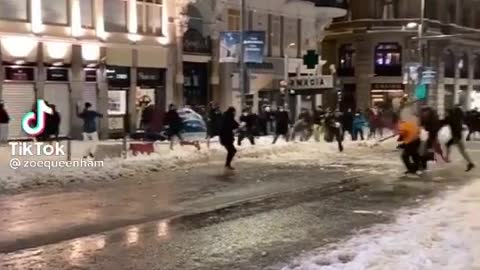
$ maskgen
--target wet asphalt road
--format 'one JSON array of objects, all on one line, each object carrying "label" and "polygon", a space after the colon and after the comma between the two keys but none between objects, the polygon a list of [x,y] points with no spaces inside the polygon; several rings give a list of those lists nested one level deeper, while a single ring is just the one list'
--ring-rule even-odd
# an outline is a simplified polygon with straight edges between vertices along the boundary
[{"label": "wet asphalt road", "polygon": [[[477,172],[470,174],[461,173],[464,164],[455,164],[431,173],[421,179],[408,179],[386,174],[382,175],[364,173],[362,178],[344,168],[363,170],[356,164],[345,164],[341,169],[337,166],[311,167],[288,165],[264,167],[253,170],[258,164],[243,164],[246,174],[225,176],[207,168],[196,169],[195,173],[186,173],[175,178],[175,182],[190,186],[201,174],[217,184],[213,187],[201,184],[189,190],[174,192],[163,181],[162,187],[145,184],[144,190],[131,192],[133,187],[125,186],[125,190],[104,188],[99,191],[92,187],[60,194],[23,194],[1,198],[0,213],[9,213],[1,217],[0,247],[3,252],[0,256],[0,269],[168,269],[278,269],[302,253],[346,237],[357,230],[381,222],[391,222],[395,210],[405,206],[414,206],[433,196],[437,196],[442,190],[455,188],[479,176]],[[170,196],[152,204],[163,187]],[[23,203],[22,207],[4,207],[5,202]],[[15,209],[24,209],[25,205],[33,207],[24,213],[15,213]],[[52,197],[66,203],[51,205]],[[162,215],[169,216],[177,214],[178,218],[162,219]],[[237,203],[229,203],[234,195],[238,196]],[[382,170],[382,164],[371,164],[378,170]],[[93,202],[83,210],[85,200]],[[77,228],[71,224],[83,224]],[[95,215],[90,212],[100,209]]]}]

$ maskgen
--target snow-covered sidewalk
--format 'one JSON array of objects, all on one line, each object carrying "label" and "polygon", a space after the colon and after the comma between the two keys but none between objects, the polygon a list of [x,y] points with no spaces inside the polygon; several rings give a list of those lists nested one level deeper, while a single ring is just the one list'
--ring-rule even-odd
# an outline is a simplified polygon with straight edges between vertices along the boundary
[{"label": "snow-covered sidewalk", "polygon": [[[168,144],[160,143],[155,145],[155,153],[148,155],[130,156],[126,159],[120,158],[108,158],[104,160],[103,168],[65,168],[61,169],[55,168],[49,170],[44,168],[32,169],[20,168],[16,170],[9,169],[10,152],[8,146],[3,148],[0,157],[0,191],[12,191],[25,190],[45,186],[62,186],[72,183],[97,182],[108,182],[117,181],[123,178],[136,180],[149,173],[172,169],[195,166],[202,163],[214,161],[223,161],[226,153],[222,146],[217,143],[211,144],[209,150],[204,143],[200,151],[190,146],[183,147],[176,145],[174,151],[169,150]],[[345,142],[346,149],[344,153],[338,153],[336,143],[314,142],[299,142],[287,143],[281,140],[276,145],[271,145],[272,137],[258,138],[256,145],[252,146],[246,141],[240,148],[236,160],[242,161],[267,162],[297,162],[333,163],[340,160],[355,160],[359,162],[372,162],[376,155],[376,149],[368,148],[375,142],[371,141],[365,143]],[[80,159],[83,153],[82,142],[73,142],[72,147],[72,160]],[[100,147],[121,149],[121,142],[104,141]],[[371,159],[365,160],[365,154],[374,154]],[[377,158],[382,161],[382,156]],[[399,160],[395,158],[395,164]]]},{"label": "snow-covered sidewalk", "polygon": [[343,242],[324,247],[313,253],[297,260],[292,266],[283,268],[283,270],[385,270],[389,269],[422,270],[480,270],[480,178],[473,183],[458,190],[452,190],[443,196],[432,201],[420,208],[403,210],[399,213],[394,224],[378,225],[360,232],[352,238]]}]

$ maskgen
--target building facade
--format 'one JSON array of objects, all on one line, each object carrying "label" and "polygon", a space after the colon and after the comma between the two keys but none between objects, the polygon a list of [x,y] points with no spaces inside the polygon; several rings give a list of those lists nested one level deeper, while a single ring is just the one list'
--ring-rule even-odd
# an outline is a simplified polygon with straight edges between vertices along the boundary
[{"label": "building facade", "polygon": [[[0,96],[12,119],[9,128],[9,139],[17,139],[25,137],[20,124],[21,117],[29,111],[37,98],[42,98],[54,105],[63,117],[59,135],[77,138],[81,137],[82,123],[76,116],[76,107],[82,109],[85,102],[91,103],[95,109],[103,114],[99,130],[102,138],[121,136],[142,129],[142,115],[146,107],[152,107],[160,116],[171,102],[180,105],[206,105],[210,101],[217,101],[224,108],[233,104],[239,105],[238,68],[233,64],[219,64],[218,40],[220,31],[240,31],[239,1],[227,0],[0,0]],[[248,0],[248,29],[266,31],[267,37],[266,60],[264,64],[250,67],[250,98],[253,108],[258,108],[262,102],[271,102],[277,91],[277,86],[285,68],[283,57],[285,53],[292,58],[291,63],[298,63],[305,50],[318,47],[320,35],[317,30],[328,24],[332,18],[345,15],[346,11],[342,1],[332,0],[293,1],[281,0]]]},{"label": "building facade", "polygon": [[478,48],[480,44],[480,18],[478,14],[478,1],[470,0],[425,0],[423,34],[423,50],[420,54],[418,40],[421,10],[421,0],[350,0],[348,13],[345,17],[337,19],[328,27],[327,34],[322,45],[322,55],[328,60],[337,64],[339,80],[342,85],[342,108],[365,109],[376,104],[390,108],[397,98],[405,94],[412,94],[414,88],[406,81],[404,69],[412,63],[422,63],[433,68],[436,74],[433,84],[428,86],[429,104],[435,107],[442,116],[448,108],[460,103],[467,108],[473,108],[477,102],[476,91],[480,89],[480,61]]}]

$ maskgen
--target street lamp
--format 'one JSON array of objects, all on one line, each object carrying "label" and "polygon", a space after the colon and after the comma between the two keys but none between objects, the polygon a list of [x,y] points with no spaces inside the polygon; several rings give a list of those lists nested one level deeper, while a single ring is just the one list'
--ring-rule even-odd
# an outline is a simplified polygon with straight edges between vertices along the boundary
[{"label": "street lamp", "polygon": [[284,92],[284,98],[283,102],[284,107],[287,102],[288,94],[287,95],[288,90],[289,72],[289,64],[288,49],[292,48],[296,46],[296,43],[291,42],[284,50],[284,79],[281,84],[281,87],[285,87],[284,88],[283,94]]}]

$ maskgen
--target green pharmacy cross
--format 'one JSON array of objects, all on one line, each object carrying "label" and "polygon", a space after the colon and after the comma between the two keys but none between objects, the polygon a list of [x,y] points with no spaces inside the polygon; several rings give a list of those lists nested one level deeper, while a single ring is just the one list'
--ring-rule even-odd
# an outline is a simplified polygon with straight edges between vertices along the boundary
[{"label": "green pharmacy cross", "polygon": [[317,66],[319,62],[318,59],[319,55],[317,54],[315,50],[308,50],[306,55],[303,56],[303,64],[307,66],[308,69],[313,69]]}]

